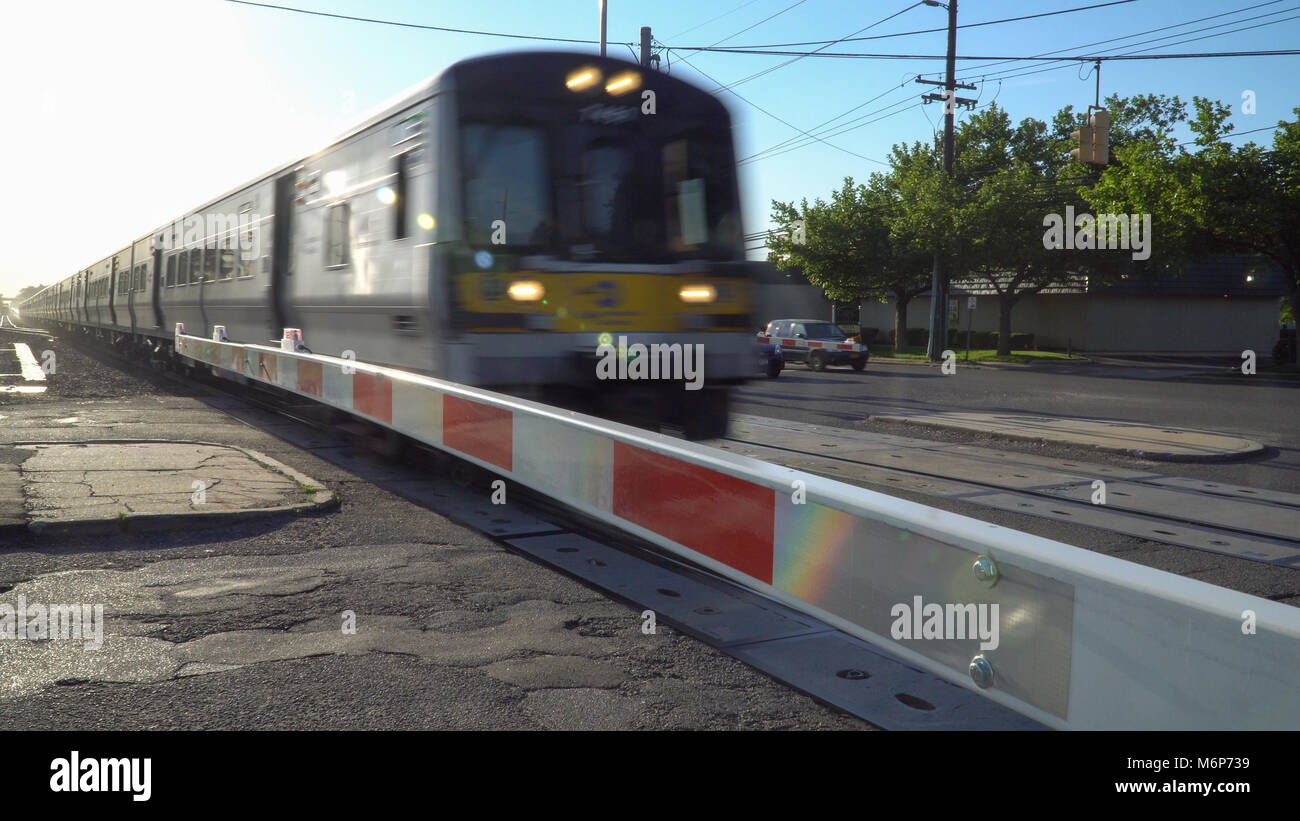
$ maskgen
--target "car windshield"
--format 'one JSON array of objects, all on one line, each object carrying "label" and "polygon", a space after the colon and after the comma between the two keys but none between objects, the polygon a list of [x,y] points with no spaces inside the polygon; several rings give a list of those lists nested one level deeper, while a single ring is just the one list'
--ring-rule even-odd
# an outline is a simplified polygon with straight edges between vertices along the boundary
[{"label": "car windshield", "polygon": [[843,339],[847,337],[847,333],[837,325],[830,323],[807,323],[805,326],[805,336],[809,339]]}]

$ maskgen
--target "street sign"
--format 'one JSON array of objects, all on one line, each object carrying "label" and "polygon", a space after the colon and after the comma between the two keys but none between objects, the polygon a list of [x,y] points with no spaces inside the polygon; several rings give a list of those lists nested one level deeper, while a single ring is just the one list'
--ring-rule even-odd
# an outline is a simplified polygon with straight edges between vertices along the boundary
[{"label": "street sign", "polygon": [[976,307],[976,296],[969,296],[967,303],[968,310],[973,311]]}]

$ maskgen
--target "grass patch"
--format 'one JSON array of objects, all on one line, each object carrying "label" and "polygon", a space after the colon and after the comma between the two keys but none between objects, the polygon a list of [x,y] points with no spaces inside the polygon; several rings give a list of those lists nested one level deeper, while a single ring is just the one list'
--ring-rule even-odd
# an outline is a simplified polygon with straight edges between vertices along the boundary
[{"label": "grass patch", "polygon": [[[1063,353],[1051,351],[1014,351],[1008,356],[998,356],[996,349],[972,349],[969,353],[969,362],[984,361],[1019,363],[1028,363],[1045,360],[1079,361],[1080,357],[1068,357]],[[871,348],[871,358],[926,360],[927,356],[925,348],[907,348],[901,353],[896,353],[891,347]],[[966,361],[966,351],[962,349],[953,349],[958,361]]]}]

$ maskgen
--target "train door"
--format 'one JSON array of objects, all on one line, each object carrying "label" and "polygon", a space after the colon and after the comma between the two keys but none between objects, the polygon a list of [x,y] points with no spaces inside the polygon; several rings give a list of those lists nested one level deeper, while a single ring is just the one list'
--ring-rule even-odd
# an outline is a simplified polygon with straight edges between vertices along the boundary
[{"label": "train door", "polygon": [[116,259],[114,259],[109,275],[107,284],[108,288],[106,296],[109,310],[110,324],[115,327],[118,325],[116,308],[118,303],[117,296],[117,282],[120,275],[117,269]]},{"label": "train door", "polygon": [[154,311],[154,327],[159,328],[165,327],[164,319],[161,302],[161,292],[163,276],[163,251],[161,247],[154,247],[152,253],[152,269],[151,298]]},{"label": "train door", "polygon": [[296,172],[291,172],[276,179],[274,186],[274,206],[271,258],[271,339],[280,339],[285,327],[290,327],[288,304],[289,278],[292,274],[292,260],[293,210],[296,187]]}]

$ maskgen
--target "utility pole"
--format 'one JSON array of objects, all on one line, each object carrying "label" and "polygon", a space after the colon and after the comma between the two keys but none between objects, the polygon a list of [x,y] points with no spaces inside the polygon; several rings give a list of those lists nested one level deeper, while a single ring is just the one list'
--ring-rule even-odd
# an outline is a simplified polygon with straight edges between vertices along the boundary
[{"label": "utility pole", "polygon": [[651,27],[647,26],[640,27],[640,64],[645,68],[651,68],[651,46],[652,40]]},{"label": "utility pole", "polygon": [[600,57],[606,57],[607,11],[607,0],[599,0],[600,24]]},{"label": "utility pole", "polygon": [[[974,90],[974,85],[955,83],[955,70],[957,15],[957,0],[949,0],[946,4],[932,0],[923,0],[924,4],[946,8],[948,12],[948,33],[946,63],[946,80],[942,82],[923,80],[918,76],[917,82],[945,86],[944,94],[927,94],[922,97],[927,101],[941,100],[944,104],[945,120],[943,155],[943,168],[948,177],[952,175],[954,156],[954,117],[956,106],[960,104],[973,107],[976,101],[956,96],[955,91],[959,88]],[[939,361],[946,346],[949,261],[939,246],[937,238],[932,274],[930,330],[927,356],[932,361]]]}]

